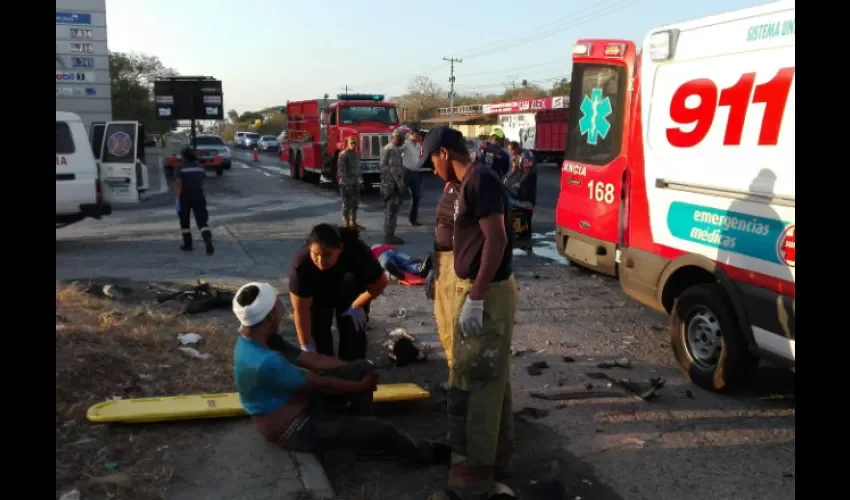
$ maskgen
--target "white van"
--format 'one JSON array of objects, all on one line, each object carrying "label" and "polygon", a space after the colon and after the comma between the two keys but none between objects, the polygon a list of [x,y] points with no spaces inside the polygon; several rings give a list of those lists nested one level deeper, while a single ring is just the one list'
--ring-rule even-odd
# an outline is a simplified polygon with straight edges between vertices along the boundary
[{"label": "white van", "polygon": [[56,223],[58,228],[90,217],[98,219],[112,212],[111,205],[105,202],[97,164],[83,122],[78,115],[68,112],[56,111]]}]

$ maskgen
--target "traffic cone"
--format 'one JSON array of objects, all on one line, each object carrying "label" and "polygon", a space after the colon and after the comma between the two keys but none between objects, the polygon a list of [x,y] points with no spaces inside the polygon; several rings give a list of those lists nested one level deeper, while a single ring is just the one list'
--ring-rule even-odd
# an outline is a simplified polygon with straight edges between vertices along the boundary
[{"label": "traffic cone", "polygon": [[254,149],[253,152],[253,161],[259,161],[259,159],[258,154],[256,149]]}]

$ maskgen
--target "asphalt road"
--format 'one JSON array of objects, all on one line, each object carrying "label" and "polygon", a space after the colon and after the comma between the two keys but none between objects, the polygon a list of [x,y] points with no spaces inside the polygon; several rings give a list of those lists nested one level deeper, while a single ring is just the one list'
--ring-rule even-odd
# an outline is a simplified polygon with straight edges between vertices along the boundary
[{"label": "asphalt road", "polygon": [[[538,172],[538,204],[533,221],[533,231],[540,233],[547,233],[554,230],[554,213],[560,190],[560,172],[558,165],[549,163],[539,165]],[[271,175],[289,177],[288,164],[279,160],[277,153],[258,153],[259,161],[254,162],[251,151],[232,149],[234,160],[243,162],[248,165],[263,168]],[[423,180],[423,192],[420,207],[422,222],[432,221],[435,208],[441,194],[443,183],[437,175],[424,175]],[[406,224],[409,206],[407,201],[399,218],[400,225]],[[332,192],[335,188],[331,183],[323,183],[322,188]],[[367,200],[380,201],[376,193],[366,197]]]},{"label": "asphalt road", "polygon": [[[548,476],[562,480],[569,500],[792,500],[795,496],[795,409],[793,399],[793,377],[787,372],[764,367],[748,392],[731,395],[712,394],[694,387],[680,374],[670,350],[665,317],[637,304],[622,293],[616,281],[541,257],[517,257],[514,262],[521,294],[512,344],[522,355],[513,358],[512,377],[515,410],[530,408],[539,415],[517,419],[516,473],[509,483],[525,491]],[[172,199],[166,194],[151,197],[137,206],[119,209],[101,221],[88,220],[57,230],[56,279],[126,278],[145,282],[206,280],[240,286],[250,280],[270,281],[285,291],[287,265],[314,223],[339,221],[339,194],[329,185],[312,185],[290,179],[286,167],[271,154],[254,163],[248,153],[236,152],[234,166],[221,177],[208,176],[206,188],[217,251],[213,257],[178,251],[180,234]],[[342,498],[415,500],[446,483],[444,468],[411,469],[392,462],[358,461],[347,455],[326,456],[326,466]],[[399,326],[426,342],[435,342],[431,303],[423,299],[422,289],[393,285],[373,306],[370,357],[387,364],[383,333]],[[641,381],[660,375],[668,384],[654,402],[623,398],[547,402],[530,396],[533,391],[587,388],[609,390],[605,382],[587,377],[589,371],[603,371],[615,377]],[[415,434],[434,438],[446,434],[445,401],[436,389],[431,400],[420,405],[399,406],[385,415]],[[400,217],[399,233],[411,255],[425,255],[432,241],[434,208],[441,189],[438,178],[425,180],[421,227],[411,227]],[[552,216],[557,198],[557,168],[541,167],[540,202],[536,223],[537,240],[551,242]],[[382,369],[382,381],[412,381],[431,387],[447,377],[439,351],[429,362],[407,367]],[[377,194],[364,196],[361,221],[367,228],[363,239],[374,244],[381,236],[382,207]],[[599,369],[598,363],[627,356],[632,368]],[[529,365],[544,360],[548,366],[538,376],[528,372]],[[403,307],[407,310],[403,318],[393,314]]]}]

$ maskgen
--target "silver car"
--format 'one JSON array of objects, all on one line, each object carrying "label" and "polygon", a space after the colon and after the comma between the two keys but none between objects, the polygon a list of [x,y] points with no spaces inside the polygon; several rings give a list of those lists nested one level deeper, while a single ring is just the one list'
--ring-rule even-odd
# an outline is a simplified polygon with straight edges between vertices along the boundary
[{"label": "silver car", "polygon": [[258,142],[258,149],[263,152],[268,151],[278,151],[280,147],[280,143],[278,141],[275,136],[269,135],[263,135]]},{"label": "silver car", "polygon": [[243,148],[252,149],[257,146],[261,136],[259,133],[254,133],[248,132],[243,135],[241,144]]}]

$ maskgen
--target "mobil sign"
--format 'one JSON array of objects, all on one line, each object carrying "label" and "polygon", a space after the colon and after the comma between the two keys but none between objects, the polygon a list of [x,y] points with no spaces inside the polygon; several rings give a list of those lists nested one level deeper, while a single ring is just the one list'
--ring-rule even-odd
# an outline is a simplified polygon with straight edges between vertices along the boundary
[{"label": "mobil sign", "polygon": [[62,72],[56,71],[56,82],[61,82],[65,83],[72,82],[83,82],[90,83],[94,81],[94,72]]}]

